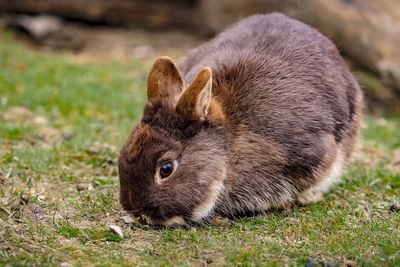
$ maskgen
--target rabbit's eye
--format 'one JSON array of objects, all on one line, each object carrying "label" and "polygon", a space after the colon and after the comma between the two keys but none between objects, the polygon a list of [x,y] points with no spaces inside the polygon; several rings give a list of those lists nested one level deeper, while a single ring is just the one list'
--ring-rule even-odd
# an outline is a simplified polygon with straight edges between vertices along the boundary
[{"label": "rabbit's eye", "polygon": [[163,164],[160,168],[159,172],[161,179],[166,178],[171,175],[174,169],[174,166],[172,162],[170,162]]}]

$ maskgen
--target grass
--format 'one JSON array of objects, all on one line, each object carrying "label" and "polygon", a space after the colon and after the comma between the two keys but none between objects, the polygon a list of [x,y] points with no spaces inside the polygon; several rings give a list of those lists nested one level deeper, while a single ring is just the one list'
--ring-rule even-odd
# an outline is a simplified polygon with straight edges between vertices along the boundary
[{"label": "grass", "polygon": [[[158,266],[187,265],[304,265],[308,258],[315,258],[321,265],[400,266],[400,214],[389,210],[390,205],[400,200],[400,118],[366,116],[362,131],[362,150],[343,177],[344,182],[325,195],[327,201],[297,208],[287,217],[277,214],[236,219],[231,224],[223,226],[209,225],[193,226],[189,229],[153,229],[137,222],[127,226],[122,220],[123,213],[118,202],[118,179],[116,162],[118,150],[129,133],[133,123],[139,119],[144,102],[147,65],[139,61],[121,64],[116,62],[84,63],[75,62],[69,53],[48,54],[31,51],[7,34],[2,36],[0,45],[0,169],[3,174],[3,183],[0,187],[0,265],[59,265],[67,262],[76,266],[95,265],[153,265]],[[120,226],[125,234],[123,239],[108,229],[111,224]],[[79,183],[92,184],[94,189],[79,191],[75,188]],[[19,204],[26,195],[30,198],[27,205]]]}]

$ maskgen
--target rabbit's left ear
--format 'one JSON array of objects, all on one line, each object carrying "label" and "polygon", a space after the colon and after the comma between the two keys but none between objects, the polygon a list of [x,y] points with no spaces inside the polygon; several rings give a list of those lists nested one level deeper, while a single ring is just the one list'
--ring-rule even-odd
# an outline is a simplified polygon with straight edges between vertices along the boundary
[{"label": "rabbit's left ear", "polygon": [[147,95],[148,99],[150,99],[158,96],[163,98],[172,97],[177,97],[181,92],[183,88],[183,80],[178,68],[171,58],[167,57],[159,57],[153,64],[149,73],[147,84]]},{"label": "rabbit's left ear", "polygon": [[205,120],[211,100],[212,80],[212,70],[208,67],[204,67],[199,73],[187,89],[183,92],[178,101],[176,108],[177,112],[183,116],[189,119],[196,120]]}]

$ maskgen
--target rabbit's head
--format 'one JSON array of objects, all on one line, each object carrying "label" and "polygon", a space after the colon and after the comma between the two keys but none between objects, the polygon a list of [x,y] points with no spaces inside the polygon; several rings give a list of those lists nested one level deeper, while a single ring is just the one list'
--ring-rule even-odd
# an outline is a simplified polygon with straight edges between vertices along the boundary
[{"label": "rabbit's head", "polygon": [[226,136],[223,125],[224,116],[219,105],[212,98],[212,76],[211,69],[207,67],[203,68],[189,86],[185,88],[182,77],[177,67],[169,57],[161,57],[156,60],[150,71],[147,83],[147,94],[148,100],[144,108],[142,120],[134,126],[130,135],[121,150],[119,160],[120,192],[120,201],[124,209],[133,215],[141,217],[150,224],[160,225],[183,224],[193,221],[199,221],[211,215],[215,201],[223,188],[223,184],[226,174],[227,149]]}]

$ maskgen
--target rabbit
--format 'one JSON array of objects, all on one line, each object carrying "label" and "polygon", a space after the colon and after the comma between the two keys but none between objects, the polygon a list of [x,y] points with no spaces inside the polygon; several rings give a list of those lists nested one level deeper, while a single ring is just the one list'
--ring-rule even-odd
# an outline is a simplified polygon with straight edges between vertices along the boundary
[{"label": "rabbit", "polygon": [[238,22],[209,41],[189,51],[177,66],[170,57],[158,57],[151,68],[147,79],[147,102],[144,107],[142,119],[133,128],[119,155],[120,203],[126,211],[152,225],[188,225],[192,223],[204,223],[215,217],[231,218],[248,214],[257,214],[277,210],[288,210],[295,205],[303,205],[321,200],[330,187],[339,181],[343,169],[356,147],[363,106],[362,91],[333,43],[313,28],[279,13],[265,15],[253,15]]}]

